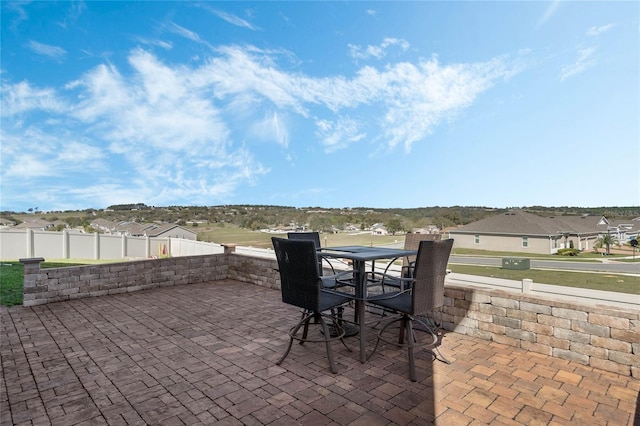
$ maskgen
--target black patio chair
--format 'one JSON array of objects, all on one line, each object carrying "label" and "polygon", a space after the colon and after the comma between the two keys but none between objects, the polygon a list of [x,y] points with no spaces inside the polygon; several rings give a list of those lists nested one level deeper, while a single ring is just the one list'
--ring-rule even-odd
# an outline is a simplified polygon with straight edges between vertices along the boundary
[{"label": "black patio chair", "polygon": [[[325,259],[324,260],[331,270],[332,275],[327,278],[324,277],[324,273],[323,260],[322,256],[318,256],[318,261],[317,259],[319,275],[322,277],[324,287],[331,288],[335,288],[345,286],[353,286],[353,275],[351,271],[343,271],[339,273],[336,273],[335,269],[329,260]],[[291,232],[287,233],[287,238],[290,240],[304,240],[313,241],[317,251],[321,249],[321,244],[319,232],[311,232]]]},{"label": "black patio chair", "polygon": [[[428,241],[432,240],[439,241],[441,240],[441,234],[428,234],[408,233],[405,235],[404,248],[406,250],[418,250],[421,241]],[[415,263],[417,255],[411,255],[403,257],[403,262],[400,274],[403,278],[410,278],[413,276]],[[381,283],[383,292],[386,292],[385,285],[397,288],[400,282],[393,280],[383,280]],[[390,262],[383,274],[388,274],[391,266],[394,262]],[[402,284],[406,285],[410,285],[411,280],[407,280]]]},{"label": "black patio chair", "polygon": [[[407,348],[411,380],[416,381],[414,355],[414,347],[419,346],[432,347],[436,360],[439,354],[442,362],[449,363],[438,350],[439,341],[438,336],[441,324],[436,321],[433,315],[435,311],[442,309],[444,296],[444,283],[447,272],[447,265],[453,243],[453,239],[438,241],[421,241],[418,249],[412,277],[401,277],[385,275],[379,278],[393,284],[399,290],[368,297],[367,302],[398,314],[384,325],[378,333],[378,339],[371,355],[375,352],[380,341]],[[385,334],[391,325],[400,322],[398,341],[392,341]],[[430,339],[423,343],[418,343],[417,332],[424,332]]]},{"label": "black patio chair", "polygon": [[[344,341],[345,332],[342,324],[343,320],[334,315],[329,313],[353,300],[353,296],[348,294],[329,289],[324,286],[317,267],[317,255],[316,248],[313,242],[308,240],[294,240],[272,237],[272,241],[277,258],[283,302],[301,308],[303,312],[301,320],[289,330],[290,339],[287,350],[276,364],[280,365],[289,354],[295,339],[301,344],[308,342],[325,342],[331,372],[336,373],[336,368],[330,343],[335,340],[340,340],[346,348],[350,350]],[[321,326],[322,338],[309,338],[308,331],[312,320]],[[325,318],[330,319],[331,329],[327,324]],[[301,328],[303,328],[302,336],[297,336]],[[334,278],[325,275],[325,280]]]}]

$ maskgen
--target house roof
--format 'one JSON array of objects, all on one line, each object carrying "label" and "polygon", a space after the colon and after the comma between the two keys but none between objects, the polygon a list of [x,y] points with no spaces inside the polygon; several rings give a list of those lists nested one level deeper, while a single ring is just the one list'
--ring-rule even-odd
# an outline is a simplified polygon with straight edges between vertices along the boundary
[{"label": "house roof", "polygon": [[571,216],[543,217],[520,210],[513,210],[505,213],[485,218],[450,231],[452,233],[512,234],[521,235],[542,235],[547,236],[567,233],[572,234],[597,234],[606,231],[611,224],[601,223],[603,217],[593,216]]},{"label": "house roof", "polygon": [[198,234],[190,230],[181,226],[174,224],[163,224],[161,225],[156,225],[153,227],[145,230],[145,234],[150,237],[152,237],[160,235],[175,228],[179,228],[183,231],[188,232],[194,234]]},{"label": "house roof", "polygon": [[51,222],[40,219],[32,219],[34,220],[27,221],[19,224],[14,227],[17,229],[45,229],[53,226],[55,225]]}]

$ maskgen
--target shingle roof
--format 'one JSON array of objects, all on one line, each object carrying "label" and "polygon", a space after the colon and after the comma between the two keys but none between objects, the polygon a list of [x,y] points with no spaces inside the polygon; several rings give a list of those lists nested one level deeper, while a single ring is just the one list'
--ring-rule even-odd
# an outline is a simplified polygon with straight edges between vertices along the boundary
[{"label": "shingle roof", "polygon": [[607,227],[598,224],[602,218],[595,216],[573,216],[543,217],[520,210],[515,210],[505,213],[489,217],[466,225],[451,231],[451,233],[480,233],[487,234],[492,233],[526,235],[556,235],[560,233],[582,234],[589,233],[596,233],[606,231]]}]

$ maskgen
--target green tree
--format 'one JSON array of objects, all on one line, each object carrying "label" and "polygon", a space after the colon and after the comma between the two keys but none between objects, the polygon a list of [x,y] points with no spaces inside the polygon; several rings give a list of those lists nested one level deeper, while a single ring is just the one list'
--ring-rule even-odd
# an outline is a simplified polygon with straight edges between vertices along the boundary
[{"label": "green tree", "polygon": [[606,255],[610,255],[610,246],[618,244],[618,240],[611,234],[602,234],[596,241],[594,245],[596,248],[600,248],[604,247],[605,249],[605,253]]},{"label": "green tree", "polygon": [[322,233],[325,232],[332,232],[332,225],[330,220],[328,217],[321,215],[314,215],[309,221],[309,225],[312,230],[317,231]]},{"label": "green tree", "polygon": [[393,218],[388,221],[386,225],[388,232],[394,235],[398,232],[403,230],[403,226],[401,222],[398,218]]}]

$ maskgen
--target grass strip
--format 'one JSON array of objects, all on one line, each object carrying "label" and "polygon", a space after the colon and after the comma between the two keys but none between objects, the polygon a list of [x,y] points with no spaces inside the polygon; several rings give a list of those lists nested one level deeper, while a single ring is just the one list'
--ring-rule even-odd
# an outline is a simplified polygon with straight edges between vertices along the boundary
[{"label": "grass strip", "polygon": [[485,266],[459,265],[449,265],[449,268],[452,272],[464,274],[520,281],[526,278],[531,279],[536,283],[581,288],[596,290],[633,294],[640,294],[640,276],[634,276],[606,273],[599,273],[564,271],[535,269],[523,270],[513,270],[503,269],[499,267]]}]

